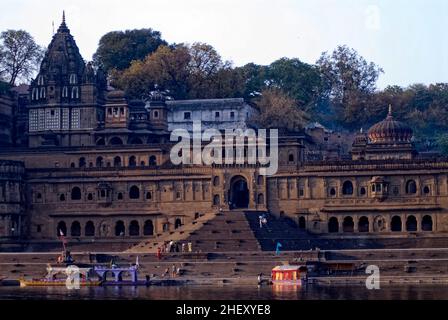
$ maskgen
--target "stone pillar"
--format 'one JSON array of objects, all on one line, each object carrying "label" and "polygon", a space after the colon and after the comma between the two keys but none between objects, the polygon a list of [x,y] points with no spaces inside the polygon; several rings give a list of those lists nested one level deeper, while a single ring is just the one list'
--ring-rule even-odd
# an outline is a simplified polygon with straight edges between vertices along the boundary
[{"label": "stone pillar", "polygon": [[353,231],[354,229],[354,233],[357,233],[358,231],[358,217],[354,216],[353,219],[354,227]]}]

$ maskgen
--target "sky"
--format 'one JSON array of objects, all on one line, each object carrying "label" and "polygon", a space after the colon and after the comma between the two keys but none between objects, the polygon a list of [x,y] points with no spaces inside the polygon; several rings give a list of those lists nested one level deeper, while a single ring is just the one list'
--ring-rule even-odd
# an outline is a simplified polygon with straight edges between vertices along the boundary
[{"label": "sky", "polygon": [[85,60],[91,60],[101,36],[110,31],[143,28],[150,28],[160,31],[164,39],[171,43],[183,43],[204,42],[213,45],[225,60],[231,60],[236,67],[251,62],[259,64],[268,64],[282,57],[297,58],[307,63],[315,63],[323,51],[331,52],[339,45],[347,45],[354,49],[368,61],[372,61],[385,70],[378,80],[378,87],[383,88],[389,85],[407,86],[416,83],[448,82],[448,1],[442,0],[147,0],[1,0],[0,31],[11,29],[24,29],[31,33],[40,46],[48,46],[52,36],[53,22],[56,30],[61,22],[62,11],[65,10],[67,23]]}]

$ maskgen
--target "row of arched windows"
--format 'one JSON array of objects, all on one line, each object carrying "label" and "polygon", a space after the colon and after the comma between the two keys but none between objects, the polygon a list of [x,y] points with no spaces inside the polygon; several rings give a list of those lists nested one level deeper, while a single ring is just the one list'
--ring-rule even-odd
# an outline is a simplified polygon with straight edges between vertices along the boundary
[{"label": "row of arched windows", "polygon": [[[129,199],[140,199],[140,191],[139,187],[134,185],[129,190]],[[73,187],[71,191],[71,200],[76,200],[74,201],[81,200],[82,198],[82,193],[80,188],[78,187]],[[146,200],[152,200],[153,196],[152,191],[147,191],[145,197]],[[117,195],[118,200],[122,200],[123,199],[123,195],[120,191]],[[61,194],[59,198],[60,201],[65,201],[65,195]],[[93,200],[93,194],[89,192],[88,196],[88,200]],[[105,194],[101,194],[101,197],[105,197],[106,195],[106,190],[102,190],[100,191]],[[109,196],[108,192],[107,196]]]},{"label": "row of arched windows", "polygon": [[[56,232],[58,237],[62,235],[61,234],[65,236],[78,237],[82,236],[91,237],[97,236],[95,226],[93,222],[91,221],[86,222],[83,229],[79,221],[74,221],[70,226],[70,232],[68,235],[67,224],[63,221],[59,221]],[[139,222],[136,220],[132,220],[128,226],[128,236],[140,236],[141,232]],[[114,232],[113,234],[116,236],[126,236],[126,228],[125,224],[121,219],[115,223]],[[152,220],[145,220],[143,227],[143,236],[150,236],[154,234],[154,226]],[[176,219],[176,228],[181,225],[180,219]],[[84,230],[82,234],[82,229]]]},{"label": "row of arched windows", "polygon": [[[113,167],[123,167],[122,157],[116,155],[113,159],[113,163],[109,162],[105,162],[104,158],[101,156],[96,157],[95,166],[98,167],[111,167],[113,164]],[[136,156],[130,156],[128,160],[128,167],[137,167],[137,160]],[[151,155],[148,159],[148,166],[157,166],[157,159],[155,155]],[[78,168],[85,168],[87,165],[85,156],[78,159]],[[140,166],[145,166],[147,163],[143,160],[140,161]],[[76,167],[76,163],[72,162],[70,167],[74,168]],[[93,167],[93,162],[89,162],[89,167]]]},{"label": "row of arched windows", "polygon": [[[342,188],[342,194],[345,195],[353,195],[354,191],[353,183],[349,180],[348,180],[343,183]],[[406,182],[405,189],[405,193],[408,194],[416,194],[417,192],[417,186],[415,181],[413,180],[409,180]],[[428,186],[424,186],[422,190],[424,194],[429,194],[430,192],[430,187]],[[329,191],[330,196],[335,196],[336,194],[336,189],[332,186]],[[360,192],[361,196],[366,194],[366,190],[365,186],[360,188]],[[372,185],[372,191],[382,191],[380,190],[375,190],[375,185]],[[394,193],[398,193],[397,189]]]},{"label": "row of arched windows", "polygon": [[[403,230],[402,220],[400,216],[393,216],[390,222],[390,231],[395,232],[402,232]],[[354,221],[352,217],[348,216],[343,219],[342,225],[342,232],[346,233],[350,233],[354,232]],[[411,215],[407,217],[405,227],[405,231],[413,232],[417,231],[418,222],[415,216]],[[431,215],[426,215],[422,218],[421,225],[421,231],[433,231],[433,221]],[[370,232],[370,226],[368,217],[364,216],[358,219],[358,232]],[[340,232],[339,227],[340,229],[338,217],[331,217],[328,222],[328,233],[336,233]]]}]

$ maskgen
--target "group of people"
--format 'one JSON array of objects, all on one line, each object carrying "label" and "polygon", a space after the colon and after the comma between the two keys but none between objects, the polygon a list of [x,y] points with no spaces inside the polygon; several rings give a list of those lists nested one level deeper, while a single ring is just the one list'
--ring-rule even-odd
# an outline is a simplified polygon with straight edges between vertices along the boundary
[{"label": "group of people", "polygon": [[157,256],[160,260],[162,253],[177,253],[181,252],[183,253],[188,252],[192,252],[193,251],[193,247],[192,242],[176,242],[172,240],[165,242],[160,248],[159,246],[157,252]]},{"label": "group of people", "polygon": [[173,278],[177,277],[181,275],[181,270],[179,266],[176,267],[176,266],[174,263],[171,268],[171,274],[170,272],[170,268],[168,267],[167,267],[162,275],[162,278],[168,277],[172,277]]}]

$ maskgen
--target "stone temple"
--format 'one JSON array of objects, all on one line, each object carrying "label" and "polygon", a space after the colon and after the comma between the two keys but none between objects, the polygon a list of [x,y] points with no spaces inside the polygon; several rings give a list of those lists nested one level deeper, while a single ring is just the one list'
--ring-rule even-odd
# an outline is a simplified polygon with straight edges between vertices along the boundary
[{"label": "stone temple", "polygon": [[[170,131],[178,127],[190,130],[193,119],[206,119],[207,127],[226,128],[246,128],[246,120],[257,110],[241,99],[170,101],[157,92],[145,101],[126,99],[124,92],[110,88],[101,69],[95,70],[91,63],[85,63],[64,19],[51,41],[38,73],[27,89],[21,88],[0,94],[0,247],[59,247],[61,233],[79,247],[117,249],[150,248],[152,244],[172,238],[194,240],[197,248],[231,251],[243,247],[270,249],[275,241],[281,240],[292,248],[307,248],[313,243],[330,247],[339,245],[356,246],[361,243],[379,243],[386,244],[405,239],[428,241],[444,238],[448,231],[448,160],[422,158],[414,149],[412,141],[412,128],[394,119],[392,109],[385,119],[368,130],[356,134],[349,158],[321,161],[308,159],[306,153],[314,148],[305,133],[280,135],[279,140],[279,167],[276,174],[269,176],[260,175],[259,166],[247,162],[231,165],[174,165],[170,159]],[[266,213],[279,226],[274,233],[266,234],[255,231],[260,212]]]}]

